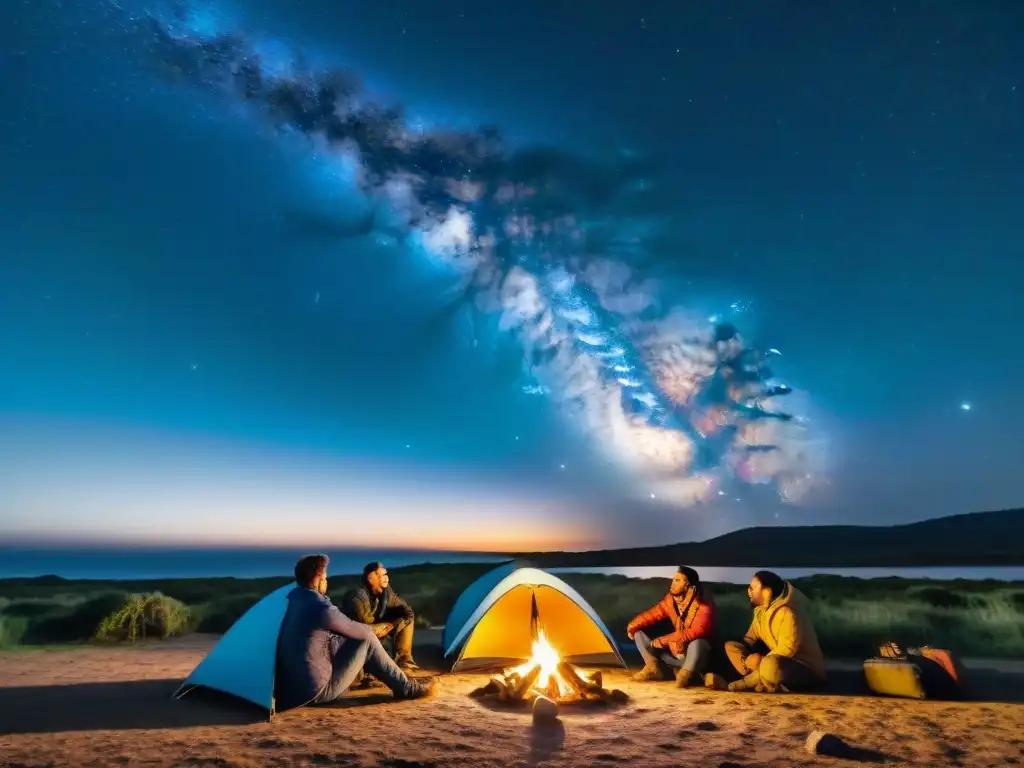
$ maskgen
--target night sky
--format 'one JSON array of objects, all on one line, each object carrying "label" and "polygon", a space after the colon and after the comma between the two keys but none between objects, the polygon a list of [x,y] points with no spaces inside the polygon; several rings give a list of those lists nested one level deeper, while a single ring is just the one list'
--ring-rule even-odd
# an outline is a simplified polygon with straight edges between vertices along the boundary
[{"label": "night sky", "polygon": [[[232,30],[257,44],[267,68],[298,56],[316,71],[338,66],[359,74],[374,101],[405,106],[405,124],[418,135],[496,125],[513,152],[537,146],[607,171],[631,201],[613,210],[573,208],[574,221],[603,221],[616,235],[642,230],[645,240],[616,257],[661,307],[734,324],[750,347],[775,351],[771,368],[793,391],[807,436],[799,455],[814,467],[815,491],[793,501],[779,472],[753,483],[721,472],[698,500],[661,492],[701,473],[691,466],[673,476],[610,457],[608,423],[566,407],[531,375],[517,331],[461,295],[450,268],[392,226],[362,226],[372,208],[345,164],[295,130],[273,130],[252,103],[167,75],[142,18],[171,19],[165,6],[78,0],[15,0],[0,14],[0,539],[266,544],[304,543],[500,549],[645,545],[695,539],[751,524],[886,523],[1021,504],[1024,419],[1018,392],[1024,372],[1024,233],[1024,4],[1017,2],[675,2],[461,1],[254,0],[191,7],[189,36]],[[576,191],[593,186],[563,162],[549,172]],[[573,348],[589,362],[611,359],[576,339]]]}]

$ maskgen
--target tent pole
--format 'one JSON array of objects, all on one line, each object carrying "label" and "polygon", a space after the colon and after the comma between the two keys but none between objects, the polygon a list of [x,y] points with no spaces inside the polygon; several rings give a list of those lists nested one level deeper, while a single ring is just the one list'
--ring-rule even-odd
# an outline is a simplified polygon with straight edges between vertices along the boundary
[{"label": "tent pole", "polygon": [[530,627],[531,639],[534,643],[538,640],[540,628],[539,611],[536,596],[536,590],[531,588],[531,606]]}]

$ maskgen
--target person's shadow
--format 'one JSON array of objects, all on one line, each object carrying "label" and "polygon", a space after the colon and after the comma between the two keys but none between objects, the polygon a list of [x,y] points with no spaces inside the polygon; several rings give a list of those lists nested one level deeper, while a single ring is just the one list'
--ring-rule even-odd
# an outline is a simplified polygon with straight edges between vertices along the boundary
[{"label": "person's shadow", "polygon": [[547,723],[533,723],[530,732],[530,751],[528,765],[536,766],[556,756],[563,748],[565,737],[565,727],[561,720],[557,720]]}]

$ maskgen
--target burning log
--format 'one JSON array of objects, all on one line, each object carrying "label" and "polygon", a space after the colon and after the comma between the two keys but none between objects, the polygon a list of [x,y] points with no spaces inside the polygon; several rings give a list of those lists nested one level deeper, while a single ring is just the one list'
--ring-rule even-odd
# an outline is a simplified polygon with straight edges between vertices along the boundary
[{"label": "burning log", "polygon": [[549,718],[552,704],[557,717],[558,704],[577,702],[606,705],[628,702],[628,695],[617,689],[611,690],[603,688],[603,680],[600,671],[588,676],[566,661],[559,661],[553,670],[548,672],[546,681],[541,679],[546,672],[541,664],[534,664],[522,674],[512,670],[506,670],[502,674],[493,676],[484,687],[474,690],[471,695],[475,698],[490,698],[512,707],[532,702],[536,713],[539,706],[542,718]]},{"label": "burning log", "polygon": [[542,630],[537,626],[532,657],[524,663],[491,678],[487,685],[472,692],[474,698],[495,697],[499,702],[515,705],[532,701],[544,713],[541,717],[547,717],[548,704],[553,704],[557,713],[557,704],[576,701],[605,704],[625,702],[629,698],[620,690],[604,690],[602,673],[598,671],[588,676],[563,659],[545,638]]},{"label": "burning log", "polygon": [[564,660],[558,663],[557,672],[564,679],[579,697],[583,698],[592,687],[575,669],[572,665]]},{"label": "burning log", "polygon": [[514,699],[523,700],[535,685],[541,673],[541,664],[536,664],[530,669],[529,669],[510,691],[510,698]]}]

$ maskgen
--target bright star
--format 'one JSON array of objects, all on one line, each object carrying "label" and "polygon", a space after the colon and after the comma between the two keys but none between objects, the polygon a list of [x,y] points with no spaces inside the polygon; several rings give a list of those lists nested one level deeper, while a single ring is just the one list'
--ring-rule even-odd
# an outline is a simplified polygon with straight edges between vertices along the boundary
[{"label": "bright star", "polygon": [[968,411],[970,411],[972,407],[970,402],[962,402],[960,405],[961,410]]}]

